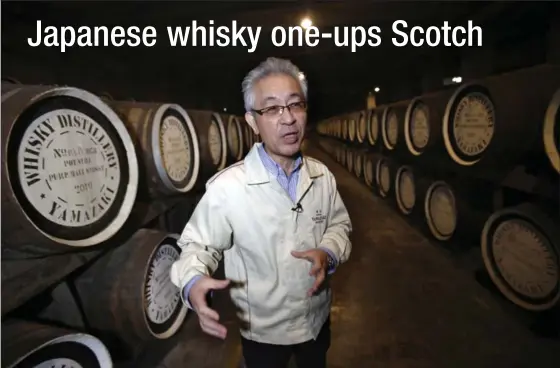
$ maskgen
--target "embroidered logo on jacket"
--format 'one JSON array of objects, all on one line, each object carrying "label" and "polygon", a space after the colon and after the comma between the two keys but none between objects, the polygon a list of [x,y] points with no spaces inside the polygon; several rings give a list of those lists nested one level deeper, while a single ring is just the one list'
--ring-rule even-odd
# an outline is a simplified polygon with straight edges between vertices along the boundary
[{"label": "embroidered logo on jacket", "polygon": [[321,224],[326,221],[327,216],[322,214],[322,212],[320,209],[315,211],[315,215],[312,218],[312,219],[315,223],[316,224]]}]

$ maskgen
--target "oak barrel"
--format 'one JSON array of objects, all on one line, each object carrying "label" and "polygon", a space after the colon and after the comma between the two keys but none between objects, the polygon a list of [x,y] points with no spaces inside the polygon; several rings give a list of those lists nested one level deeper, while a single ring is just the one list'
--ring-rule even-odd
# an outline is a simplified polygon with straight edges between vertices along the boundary
[{"label": "oak barrel", "polygon": [[560,88],[554,94],[551,99],[546,112],[543,128],[543,139],[544,149],[552,167],[560,175]]},{"label": "oak barrel", "polygon": [[87,334],[47,325],[21,320],[9,320],[2,323],[2,367],[10,368],[37,367],[77,367],[100,368],[112,368],[113,364],[111,356],[105,345],[97,337]]},{"label": "oak barrel", "polygon": [[348,128],[349,130],[349,123],[347,118],[343,116],[342,121],[342,139],[345,141],[347,141],[349,137]]},{"label": "oak barrel", "polygon": [[357,130],[356,117],[354,113],[347,114],[348,118],[348,140],[353,143],[356,141]]},{"label": "oak barrel", "polygon": [[354,172],[357,178],[362,178],[363,170],[363,152],[361,151],[356,151],[354,155]]},{"label": "oak barrel", "polygon": [[463,85],[455,90],[448,102],[444,113],[442,130],[446,152],[458,167],[474,167],[471,171],[484,171],[484,175],[489,178],[499,178],[518,164],[525,164],[530,168],[547,160],[542,143],[543,119],[551,98],[560,84],[560,66],[540,65],[486,78]]},{"label": "oak barrel", "polygon": [[189,113],[177,104],[145,102],[117,101],[106,102],[119,114],[135,138],[138,155],[142,157],[142,167],[148,192],[154,197],[180,194],[189,192],[198,181],[199,173],[200,142]]},{"label": "oak barrel", "polygon": [[393,190],[393,186],[391,184],[393,180],[394,174],[395,163],[390,160],[388,157],[378,156],[377,159],[375,173],[375,183],[378,190],[378,194],[383,198],[387,198]]},{"label": "oak barrel", "polygon": [[409,101],[400,101],[389,105],[384,109],[381,122],[381,133],[383,141],[384,149],[391,151],[394,151],[400,144],[401,139],[400,138],[404,123],[404,119],[407,105],[409,104]]},{"label": "oak barrel", "polygon": [[229,115],[227,122],[227,139],[230,156],[233,162],[236,162],[242,159],[244,151],[243,150],[244,146],[242,126],[239,119],[234,115]]},{"label": "oak barrel", "polygon": [[6,258],[25,258],[31,256],[61,253],[97,245],[113,237],[121,228],[129,217],[137,196],[139,175],[137,158],[133,142],[125,126],[115,112],[98,97],[87,91],[72,87],[39,86],[2,84],[2,214],[2,256]]},{"label": "oak barrel", "polygon": [[358,116],[357,121],[357,136],[356,136],[358,143],[362,144],[363,143],[367,140],[367,110],[365,111],[359,111],[357,115]]},{"label": "oak barrel", "polygon": [[413,168],[405,164],[397,170],[395,177],[395,196],[397,205],[401,213],[408,215],[413,211],[417,200],[414,174]]},{"label": "oak barrel", "polygon": [[454,237],[458,243],[470,244],[477,242],[485,222],[493,209],[495,187],[490,183],[462,177],[443,177],[429,184],[424,199],[424,215],[425,221],[432,236],[439,241],[447,241]]},{"label": "oak barrel", "polygon": [[188,113],[193,122],[199,143],[200,157],[199,187],[205,184],[206,180],[213,175],[224,166],[224,162],[227,148],[227,139],[225,136],[225,129],[222,124],[220,129],[221,120],[217,120],[214,112],[210,111],[189,109]]},{"label": "oak barrel", "polygon": [[559,219],[531,203],[523,203],[517,206],[504,208],[497,211],[488,218],[481,235],[481,251],[486,269],[493,282],[504,296],[519,307],[532,311],[541,311],[551,309],[559,305],[560,297],[560,232],[558,227]]},{"label": "oak barrel", "polygon": [[133,351],[146,342],[158,339],[167,339],[174,335],[182,325],[187,314],[187,307],[182,301],[180,291],[170,280],[169,274],[172,263],[178,259],[181,251],[176,243],[178,235],[151,229],[140,229],[125,243],[111,250],[103,256],[74,281],[77,293],[84,310],[85,319],[90,327],[97,335],[120,344],[126,349]]},{"label": "oak barrel", "polygon": [[346,166],[347,170],[351,173],[353,173],[354,169],[354,154],[355,154],[353,149],[349,147],[346,151],[346,158],[345,163],[346,161]]},{"label": "oak barrel", "polygon": [[377,146],[381,129],[380,127],[385,107],[378,107],[370,111],[369,120],[367,125],[368,129],[368,140],[369,144],[373,147]]},{"label": "oak barrel", "polygon": [[372,157],[369,153],[364,156],[363,165],[364,181],[367,186],[371,188],[374,184],[375,176],[374,162]]}]

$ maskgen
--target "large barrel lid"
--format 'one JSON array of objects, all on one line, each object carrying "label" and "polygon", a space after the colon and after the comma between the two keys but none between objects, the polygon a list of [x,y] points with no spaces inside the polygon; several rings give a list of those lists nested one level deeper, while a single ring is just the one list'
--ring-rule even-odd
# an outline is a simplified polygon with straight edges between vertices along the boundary
[{"label": "large barrel lid", "polygon": [[426,220],[432,234],[436,239],[444,241],[450,239],[453,235],[456,229],[457,223],[457,209],[455,196],[451,187],[443,181],[436,181],[430,185],[426,193],[424,207]]},{"label": "large barrel lid", "polygon": [[409,104],[405,115],[404,130],[405,142],[410,153],[415,156],[421,155],[426,147],[430,139],[430,118],[428,105],[424,103],[420,97],[415,97]]},{"label": "large barrel lid", "polygon": [[496,113],[493,100],[488,89],[483,85],[471,83],[457,88],[449,100],[445,110],[442,129],[443,136],[446,149],[451,158],[457,163],[464,166],[474,165],[480,160],[490,145],[494,136],[496,117]]},{"label": "large barrel lid", "polygon": [[371,145],[375,145],[377,142],[379,134],[379,121],[378,114],[376,109],[372,109],[370,115],[369,114],[368,129],[368,140],[370,144]]},{"label": "large barrel lid", "polygon": [[389,107],[384,110],[383,115],[381,127],[382,138],[385,146],[388,150],[393,150],[397,144],[398,140],[399,120],[395,108]]},{"label": "large barrel lid", "polygon": [[172,265],[180,256],[181,250],[176,243],[179,238],[178,234],[167,234],[154,249],[149,259],[147,266],[147,271],[145,277],[144,289],[146,298],[144,312],[145,321],[151,334],[158,339],[164,339],[174,335],[182,324],[188,311],[181,298],[181,291],[173,284],[168,276]]},{"label": "large barrel lid", "polygon": [[486,222],[481,235],[481,249],[483,261],[491,279],[504,296],[517,305],[527,310],[538,311],[550,309],[558,305],[560,298],[560,234],[557,223],[554,218],[547,215],[534,205],[529,203],[524,203],[518,206],[503,208],[492,214]]},{"label": "large barrel lid", "polygon": [[159,105],[154,115],[151,136],[152,153],[156,163],[162,163],[155,165],[159,175],[165,186],[169,188],[183,193],[191,190],[198,180],[199,166],[199,144],[193,123],[187,111],[177,104],[166,103]]},{"label": "large barrel lid", "polygon": [[69,246],[91,246],[107,240],[119,230],[128,218],[135,201],[138,187],[138,163],[133,143],[125,126],[115,112],[98,97],[87,91],[75,87],[31,86],[18,86],[7,93],[2,85],[2,122],[11,126],[6,147],[8,179],[16,199],[28,219],[39,231],[52,240]]}]

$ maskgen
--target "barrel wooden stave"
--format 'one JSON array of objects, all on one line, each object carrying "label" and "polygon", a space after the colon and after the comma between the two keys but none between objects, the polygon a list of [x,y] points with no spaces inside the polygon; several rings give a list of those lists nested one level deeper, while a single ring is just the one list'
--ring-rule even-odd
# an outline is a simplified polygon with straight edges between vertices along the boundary
[{"label": "barrel wooden stave", "polygon": [[54,366],[68,365],[89,366],[103,368],[113,368],[113,363],[109,351],[99,339],[91,335],[43,324],[21,320],[10,320],[2,322],[2,366],[9,368],[36,366],[49,362]]},{"label": "barrel wooden stave", "polygon": [[186,193],[193,189],[197,182],[200,168],[200,143],[190,116],[182,107],[176,104],[167,103],[121,101],[111,101],[107,103],[121,115],[131,133],[135,138],[138,155],[142,157],[142,167],[146,192],[153,198]]},{"label": "barrel wooden stave", "polygon": [[[72,87],[38,86],[2,84],[2,199],[4,219],[2,223],[2,255],[4,259],[25,258],[34,256],[69,252],[101,244],[117,234],[130,216],[137,195],[138,185],[138,163],[131,137],[117,114],[98,97],[84,90]],[[18,177],[18,151],[22,141],[32,145],[23,150],[29,185],[22,184]],[[30,131],[29,119],[36,122],[38,130]],[[41,166],[37,166],[33,160],[39,153]],[[74,124],[62,126],[59,119],[64,119],[65,124]],[[38,120],[41,116],[52,120]],[[102,194],[92,197],[93,192]]]},{"label": "barrel wooden stave", "polygon": [[[129,352],[134,352],[147,342],[159,339],[167,339],[174,335],[181,326],[187,314],[187,307],[182,303],[181,292],[169,279],[169,273],[172,262],[180,255],[180,249],[176,244],[178,235],[151,229],[139,229],[128,241],[105,254],[83,273],[77,277],[74,283],[88,325],[97,335],[112,341]],[[153,307],[152,313],[156,313],[157,318],[162,317],[162,323],[150,322],[147,313],[147,297],[146,284],[151,274],[151,266],[157,261],[164,261],[159,264],[162,268],[163,285],[158,285],[166,290],[165,304]],[[164,311],[155,311],[158,307]]]},{"label": "barrel wooden stave", "polygon": [[[493,213],[485,223],[481,236],[481,252],[486,270],[493,282],[499,290],[509,301],[522,308],[531,311],[541,311],[550,310],[560,305],[560,233],[558,226],[560,219],[554,208],[552,212],[535,203],[526,202],[514,206],[503,208]],[[508,267],[514,261],[514,265],[528,260],[529,268],[525,264],[523,269],[531,271],[516,274],[520,266]],[[509,249],[504,252],[500,252],[499,240],[505,238],[504,245]],[[501,266],[501,258],[505,261]],[[526,277],[529,272],[532,277]],[[511,249],[516,249],[512,254]]]}]

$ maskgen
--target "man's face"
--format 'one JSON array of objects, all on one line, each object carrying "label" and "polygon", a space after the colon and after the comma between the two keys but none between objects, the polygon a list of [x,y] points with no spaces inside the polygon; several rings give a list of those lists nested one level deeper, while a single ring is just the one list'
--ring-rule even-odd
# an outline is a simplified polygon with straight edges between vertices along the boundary
[{"label": "man's face", "polygon": [[[305,99],[298,81],[287,75],[278,74],[269,76],[262,79],[254,86],[255,100],[254,110],[266,109],[262,115],[257,113],[249,113],[245,116],[251,126],[261,137],[268,150],[275,154],[286,157],[291,157],[299,151],[304,136],[307,117]],[[290,106],[290,109],[286,108],[282,110],[281,106]]]}]

